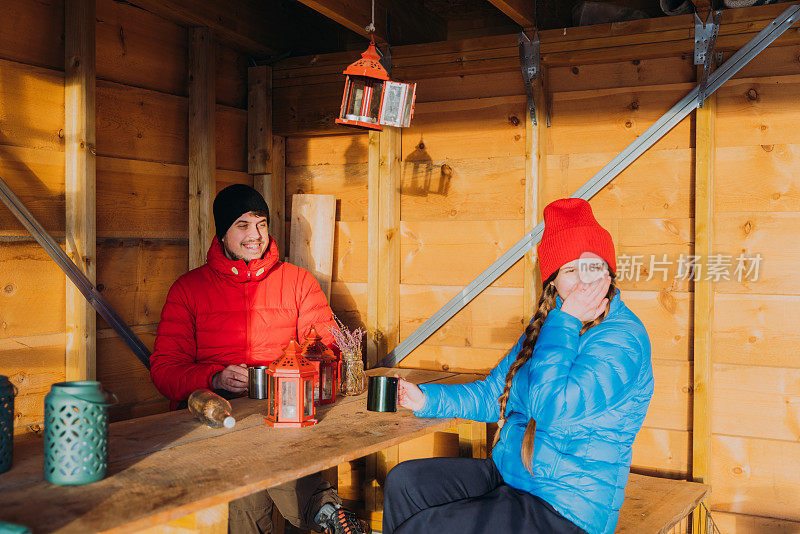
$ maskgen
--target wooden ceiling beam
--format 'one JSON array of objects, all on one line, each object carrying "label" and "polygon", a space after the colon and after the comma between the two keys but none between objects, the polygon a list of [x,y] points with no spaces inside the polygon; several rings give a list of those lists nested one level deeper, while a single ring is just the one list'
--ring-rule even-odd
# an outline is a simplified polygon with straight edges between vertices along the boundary
[{"label": "wooden ceiling beam", "polygon": [[[437,15],[424,8],[421,1],[410,1],[398,2],[394,0],[375,0],[375,38],[378,43],[404,44],[432,42],[446,40],[446,22]],[[365,37],[370,37],[365,29],[371,21],[372,0],[298,0],[303,4],[345,27]]]},{"label": "wooden ceiling beam", "polygon": [[194,27],[207,27],[213,30],[215,39],[252,54],[266,55],[275,53],[279,49],[278,42],[279,30],[274,18],[270,16],[269,4],[265,2],[256,3],[252,1],[232,0],[129,0],[130,3],[164,18],[185,26]]},{"label": "wooden ceiling beam", "polygon": [[536,27],[535,10],[535,4],[534,0],[489,0],[489,2],[519,25],[525,28]]}]

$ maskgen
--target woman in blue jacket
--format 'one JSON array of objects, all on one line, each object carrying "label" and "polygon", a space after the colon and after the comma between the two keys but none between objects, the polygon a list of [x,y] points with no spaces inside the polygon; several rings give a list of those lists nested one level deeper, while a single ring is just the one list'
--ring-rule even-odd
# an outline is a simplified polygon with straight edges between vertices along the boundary
[{"label": "woman in blue jacket", "polygon": [[464,533],[612,533],[616,525],[629,472],[632,444],[643,422],[654,389],[648,335],[641,321],[625,306],[614,283],[616,267],[614,248],[610,234],[598,224],[587,201],[572,198],[555,201],[544,209],[545,230],[537,251],[544,288],[534,317],[522,337],[485,380],[461,385],[413,384],[400,380],[400,403],[422,417],[456,417],[499,424],[490,459],[435,458],[403,462],[391,470],[386,480],[383,525],[383,534]]}]

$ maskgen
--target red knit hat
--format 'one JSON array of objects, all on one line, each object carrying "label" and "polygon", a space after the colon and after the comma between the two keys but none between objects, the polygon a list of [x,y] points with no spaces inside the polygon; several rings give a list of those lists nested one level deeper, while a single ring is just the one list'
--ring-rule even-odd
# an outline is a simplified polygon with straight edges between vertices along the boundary
[{"label": "red knit hat", "polygon": [[616,272],[615,249],[610,233],[599,225],[588,202],[578,198],[566,198],[554,201],[546,206],[543,213],[545,226],[542,239],[537,248],[541,278],[544,282],[563,265],[579,258],[585,252],[593,252],[605,260],[612,272]]}]

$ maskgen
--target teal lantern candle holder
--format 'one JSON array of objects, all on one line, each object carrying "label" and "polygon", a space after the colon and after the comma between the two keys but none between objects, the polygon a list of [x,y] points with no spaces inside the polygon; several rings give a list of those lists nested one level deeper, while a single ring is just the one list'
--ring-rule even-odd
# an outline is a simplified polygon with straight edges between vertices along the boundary
[{"label": "teal lantern candle holder", "polygon": [[0,473],[6,472],[11,468],[13,455],[13,430],[14,408],[14,401],[17,391],[15,387],[6,376],[0,374]]},{"label": "teal lantern candle holder", "polygon": [[92,483],[100,480],[106,475],[108,462],[107,445],[108,421],[107,408],[117,403],[117,397],[101,387],[98,381],[73,381],[53,384],[45,399],[44,462],[44,476],[47,481],[60,485],[74,485]]}]

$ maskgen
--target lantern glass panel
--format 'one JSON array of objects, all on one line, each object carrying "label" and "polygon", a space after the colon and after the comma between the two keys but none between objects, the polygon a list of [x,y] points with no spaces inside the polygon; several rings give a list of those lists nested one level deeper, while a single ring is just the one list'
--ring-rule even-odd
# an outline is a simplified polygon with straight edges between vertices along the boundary
[{"label": "lantern glass panel", "polygon": [[407,85],[405,104],[402,117],[400,122],[403,127],[408,127],[410,124],[412,109],[413,101],[414,103],[415,84]]},{"label": "lantern glass panel", "polygon": [[376,121],[379,116],[382,97],[383,86],[383,82],[379,81],[372,82],[372,90],[370,104],[369,116],[372,122]]},{"label": "lantern glass panel", "polygon": [[356,119],[362,115],[361,111],[365,92],[365,83],[363,79],[357,78],[351,78],[351,82],[349,100],[347,110],[347,118],[352,119]]},{"label": "lantern glass panel", "polygon": [[329,364],[321,366],[321,397],[321,398],[325,400],[331,399],[333,390],[333,367]]},{"label": "lantern glass panel", "polygon": [[299,401],[297,388],[298,384],[296,380],[281,380],[280,382],[281,404],[279,414],[279,421],[298,421],[298,407]]},{"label": "lantern glass panel", "polygon": [[313,379],[304,381],[305,392],[304,415],[306,417],[311,417],[313,414],[314,383]]},{"label": "lantern glass panel", "polygon": [[275,392],[275,377],[271,375],[269,376],[268,405],[268,415],[273,416],[275,415],[275,407],[276,403]]}]

